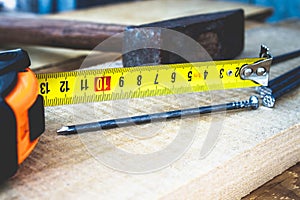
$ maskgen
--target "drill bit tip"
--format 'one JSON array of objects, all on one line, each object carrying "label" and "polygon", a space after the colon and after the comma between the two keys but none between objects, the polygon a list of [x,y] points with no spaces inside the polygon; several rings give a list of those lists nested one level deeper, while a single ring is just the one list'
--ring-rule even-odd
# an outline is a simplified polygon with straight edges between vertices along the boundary
[{"label": "drill bit tip", "polygon": [[66,135],[73,134],[74,133],[74,129],[70,126],[65,126],[61,127],[61,128],[57,130],[57,134],[60,135]]}]

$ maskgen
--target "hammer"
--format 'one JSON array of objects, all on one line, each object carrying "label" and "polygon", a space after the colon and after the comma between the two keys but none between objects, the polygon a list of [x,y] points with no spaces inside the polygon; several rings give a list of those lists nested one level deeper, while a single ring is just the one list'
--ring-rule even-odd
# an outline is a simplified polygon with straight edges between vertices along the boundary
[{"label": "hammer", "polygon": [[[195,40],[208,52],[212,59],[229,59],[235,57],[243,50],[244,40],[244,15],[243,10],[232,10],[229,11],[197,15],[179,18],[137,26],[128,26],[117,24],[106,24],[66,20],[58,20],[42,18],[21,18],[2,16],[0,18],[0,43],[41,45],[77,49],[93,49],[101,42],[116,34],[124,32],[124,38],[114,47],[101,48],[101,51],[119,52],[123,49],[131,49],[140,41],[144,38],[148,38],[146,43],[164,43],[163,39],[159,37],[158,28],[164,28],[176,31],[184,34]],[[139,49],[127,52],[123,55],[123,66],[130,66],[143,65],[146,63],[156,64],[163,63],[172,63],[185,62],[180,56],[177,56],[159,49],[155,50],[151,49]],[[150,32],[144,31],[153,28],[157,28]],[[199,58],[192,58],[192,60],[199,61]]]}]

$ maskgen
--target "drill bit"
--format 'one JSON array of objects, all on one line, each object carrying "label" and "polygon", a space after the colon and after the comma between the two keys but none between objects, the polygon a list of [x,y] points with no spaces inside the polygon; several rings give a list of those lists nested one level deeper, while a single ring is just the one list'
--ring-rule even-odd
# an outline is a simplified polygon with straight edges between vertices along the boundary
[{"label": "drill bit", "polygon": [[271,94],[267,94],[263,97],[262,102],[262,103],[265,107],[269,107],[270,108],[274,107],[277,99],[282,96],[286,94],[296,88],[300,85],[300,79],[293,80],[295,81],[290,82],[280,89],[276,91]]},{"label": "drill bit", "polygon": [[251,96],[248,100],[216,105],[207,106],[194,108],[179,110],[170,111],[166,112],[150,114],[143,115],[131,117],[123,118],[108,120],[77,125],[65,126],[56,131],[60,135],[69,135],[79,133],[96,131],[101,130],[110,129],[134,125],[138,125],[167,120],[173,119],[190,116],[215,112],[219,112],[229,110],[242,109],[246,108],[257,109],[259,106],[259,102],[257,96]]},{"label": "drill bit", "polygon": [[291,52],[287,53],[277,56],[273,57],[272,64],[276,64],[279,63],[295,58],[300,56],[300,50],[298,50]]},{"label": "drill bit", "polygon": [[300,66],[270,81],[271,85],[265,89],[263,88],[259,91],[261,96],[263,96],[262,99],[262,103],[265,107],[269,107],[270,108],[275,106],[276,99],[277,99],[286,94],[300,85]]},{"label": "drill bit", "polygon": [[269,95],[278,90],[282,88],[287,84],[294,81],[295,80],[300,79],[300,66],[298,67],[293,69],[289,71],[282,75],[275,78],[270,81],[269,82],[268,86],[261,86],[256,89],[259,94],[260,94],[261,98],[268,94]]}]

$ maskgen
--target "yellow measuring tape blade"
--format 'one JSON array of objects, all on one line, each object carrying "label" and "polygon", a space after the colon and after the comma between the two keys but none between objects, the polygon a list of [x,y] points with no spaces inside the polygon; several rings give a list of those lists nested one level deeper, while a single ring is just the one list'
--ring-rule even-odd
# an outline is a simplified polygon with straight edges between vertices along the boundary
[{"label": "yellow measuring tape blade", "polygon": [[42,74],[37,74],[40,89],[39,93],[44,97],[45,102],[45,106],[51,106],[80,103],[93,102],[112,100],[166,95],[208,91],[252,87],[260,85],[250,80],[242,80],[239,73],[242,66],[248,64],[252,64],[264,58],[246,58],[248,59],[222,61],[174,64],[123,68],[115,68],[95,70],[88,70]]}]

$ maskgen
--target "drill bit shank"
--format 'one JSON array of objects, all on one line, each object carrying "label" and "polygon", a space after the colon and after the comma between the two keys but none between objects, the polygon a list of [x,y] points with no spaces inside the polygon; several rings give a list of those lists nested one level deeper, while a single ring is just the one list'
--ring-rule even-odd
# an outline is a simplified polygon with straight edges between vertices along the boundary
[{"label": "drill bit shank", "polygon": [[67,135],[86,132],[90,132],[100,130],[110,129],[134,125],[138,125],[167,120],[191,116],[216,112],[223,112],[221,111],[240,109],[246,108],[257,109],[259,105],[258,98],[255,96],[251,96],[248,100],[244,101],[234,102],[223,104],[208,106],[193,108],[181,110],[177,110],[166,112],[150,114],[124,118],[115,119],[102,121],[76,125],[68,126],[64,126],[56,132],[60,135]]}]

